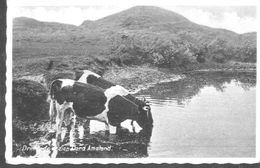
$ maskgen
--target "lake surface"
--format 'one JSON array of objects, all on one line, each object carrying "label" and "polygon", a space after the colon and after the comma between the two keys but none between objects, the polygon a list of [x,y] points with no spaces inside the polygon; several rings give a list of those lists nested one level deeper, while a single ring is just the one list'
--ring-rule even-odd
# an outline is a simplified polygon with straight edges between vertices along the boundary
[{"label": "lake surface", "polygon": [[51,126],[46,135],[40,132],[43,136],[20,143],[19,148],[14,146],[15,148],[13,155],[25,157],[56,157],[65,158],[69,157],[78,158],[78,157],[85,158],[89,157],[96,158],[133,158],[140,157],[163,158],[212,157],[216,158],[221,157],[255,157],[256,140],[256,73],[236,72],[198,72],[186,74],[185,78],[172,82],[157,84],[145,90],[140,91],[136,96],[140,98],[145,97],[151,104],[152,113],[154,122],[153,128],[147,132],[142,131],[138,133],[131,132],[131,128],[130,120],[126,121],[123,126],[128,129],[123,130],[120,134],[115,134],[115,130],[111,129],[112,133],[108,136],[104,133],[105,124],[94,120],[90,122],[90,133],[83,135],[82,127],[77,126],[74,132],[75,135],[73,143],[69,140],[70,135],[66,135],[66,128],[63,129],[63,141],[60,148],[55,147],[55,125]]},{"label": "lake surface", "polygon": [[256,81],[254,73],[245,73],[211,72],[202,72],[189,75],[184,79],[174,82],[159,84],[139,93],[139,97],[145,96],[150,101],[154,120],[154,126],[150,144],[148,148],[148,157],[255,157],[256,107],[256,89],[255,87]]}]

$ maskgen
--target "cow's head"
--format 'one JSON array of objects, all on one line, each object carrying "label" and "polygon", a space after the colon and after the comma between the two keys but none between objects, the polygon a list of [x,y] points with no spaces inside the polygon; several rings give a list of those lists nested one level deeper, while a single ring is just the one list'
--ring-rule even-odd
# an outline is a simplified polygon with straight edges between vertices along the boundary
[{"label": "cow's head", "polygon": [[57,111],[56,106],[55,108],[57,102],[53,99],[57,98],[57,93],[60,91],[62,83],[60,80],[54,80],[50,85],[48,98],[49,104],[50,102],[49,113],[50,121],[53,122],[55,121],[55,118],[57,114]]},{"label": "cow's head", "polygon": [[57,114],[57,110],[56,108],[57,102],[60,106],[65,100],[65,96],[62,93],[63,86],[64,87],[71,87],[73,86],[75,81],[70,79],[55,79],[50,85],[49,91],[50,107],[49,111],[50,119],[53,123]]},{"label": "cow's head", "polygon": [[142,127],[144,131],[148,131],[152,129],[153,125],[153,120],[152,116],[151,111],[150,103],[144,99],[143,101],[144,103],[138,107],[139,113],[137,120],[137,123]]}]

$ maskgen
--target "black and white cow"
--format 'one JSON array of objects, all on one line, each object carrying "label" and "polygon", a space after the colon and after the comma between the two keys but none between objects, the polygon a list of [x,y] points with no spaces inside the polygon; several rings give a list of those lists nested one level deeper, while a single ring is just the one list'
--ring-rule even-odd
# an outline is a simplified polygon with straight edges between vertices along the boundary
[{"label": "black and white cow", "polygon": [[99,75],[91,71],[87,70],[82,70],[84,71],[77,71],[76,74],[76,80],[79,82],[91,84],[102,88],[104,89],[108,89],[112,88],[116,95],[117,94],[124,97],[129,100],[136,104],[139,108],[141,108],[146,111],[147,111],[147,114],[151,121],[153,120],[152,118],[151,109],[149,103],[145,99],[142,101],[133,96],[128,90],[123,87],[119,85],[115,85],[115,84],[106,80]]},{"label": "black and white cow", "polygon": [[106,127],[106,134],[109,134],[109,125],[120,127],[120,123],[126,119],[130,119],[136,121],[144,130],[148,125],[152,126],[152,122],[149,118],[146,110],[144,110],[138,106],[134,103],[115,93],[114,88],[106,89],[106,90],[96,86],[90,84],[86,84],[72,80],[68,79],[58,79],[53,81],[50,87],[50,97],[54,103],[53,104],[57,113],[56,116],[56,126],[57,130],[56,135],[57,146],[59,146],[59,142],[61,141],[61,128],[62,124],[66,119],[65,117],[66,111],[71,110],[78,118],[97,120],[105,123]]},{"label": "black and white cow", "polygon": [[146,101],[142,101],[134,97],[128,90],[123,87],[119,85],[117,85],[113,83],[106,80],[99,75],[91,71],[87,70],[82,70],[84,71],[77,71],[76,74],[76,80],[79,82],[86,83],[101,87],[101,88],[106,89],[113,87],[114,87],[118,88],[115,90],[119,93],[118,94],[125,97],[131,101],[137,104],[138,105],[145,107],[150,107],[148,103]]},{"label": "black and white cow", "polygon": [[[82,70],[84,71],[76,71],[76,79],[78,82],[90,84],[97,86],[103,89],[108,89],[112,90],[115,95],[123,96],[125,98],[131,101],[137,105],[139,109],[146,111],[147,115],[152,124],[153,122],[151,111],[151,109],[149,103],[144,100],[145,101],[142,101],[136,98],[131,94],[123,87],[119,85],[116,85],[106,80],[99,75],[91,71],[87,70]],[[54,102],[51,102],[50,105],[50,117],[53,122],[56,115],[56,109],[52,107]],[[84,120],[83,126],[85,130],[86,129],[89,130],[89,122],[88,120]],[[137,126],[132,125],[134,124],[134,120],[132,120],[131,124],[134,131],[135,131],[134,127],[138,128],[138,124]],[[147,127],[151,127],[151,124],[147,126]]]}]

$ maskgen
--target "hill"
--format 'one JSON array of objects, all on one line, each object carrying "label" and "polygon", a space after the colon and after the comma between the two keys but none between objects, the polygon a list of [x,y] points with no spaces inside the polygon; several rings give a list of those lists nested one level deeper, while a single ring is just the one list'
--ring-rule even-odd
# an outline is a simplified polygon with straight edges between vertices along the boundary
[{"label": "hill", "polygon": [[36,73],[45,70],[50,61],[54,61],[54,70],[66,70],[83,69],[102,70],[109,66],[139,65],[144,64],[149,64],[153,66],[182,69],[191,69],[209,63],[225,63],[229,61],[252,62],[256,62],[256,33],[252,33],[238,34],[228,30],[212,28],[196,24],[176,13],[161,8],[149,6],[138,6],[100,19],[95,21],[85,21],[79,26],[49,22],[42,22],[29,18],[22,17],[13,19],[13,47],[14,73]]}]

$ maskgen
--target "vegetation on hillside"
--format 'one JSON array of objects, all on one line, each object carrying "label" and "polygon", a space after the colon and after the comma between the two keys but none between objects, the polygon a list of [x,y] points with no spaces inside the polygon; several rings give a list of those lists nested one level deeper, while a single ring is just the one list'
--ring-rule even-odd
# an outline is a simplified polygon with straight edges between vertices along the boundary
[{"label": "vegetation on hillside", "polygon": [[156,7],[134,7],[116,14],[94,21],[85,21],[82,25],[78,26],[46,22],[42,22],[32,19],[22,17],[14,19],[13,36],[13,47],[14,73],[42,73],[41,71],[48,66],[49,61],[54,61],[54,70],[64,70],[87,69],[98,71],[104,71],[107,67],[115,65],[118,66],[148,64],[153,66],[171,68],[183,70],[189,70],[204,65],[213,63],[222,64],[232,61],[243,62],[256,62],[256,33],[237,34],[228,30],[211,28],[193,23],[184,17],[173,12]]}]

